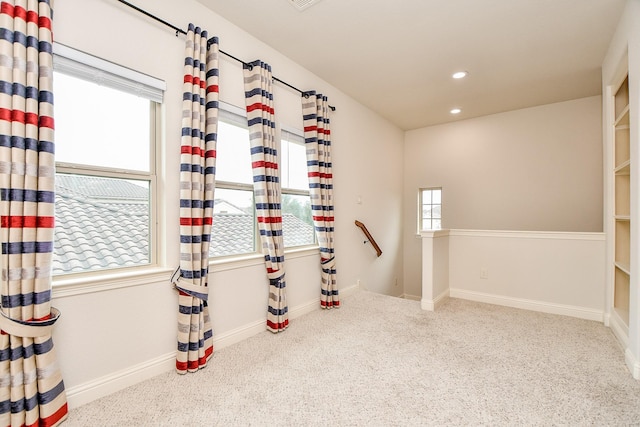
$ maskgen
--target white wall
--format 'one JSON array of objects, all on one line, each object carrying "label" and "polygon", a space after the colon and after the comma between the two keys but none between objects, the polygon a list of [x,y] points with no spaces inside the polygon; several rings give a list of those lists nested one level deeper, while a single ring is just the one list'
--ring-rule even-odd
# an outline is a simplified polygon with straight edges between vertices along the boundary
[{"label": "white wall", "polygon": [[[55,328],[54,341],[72,407],[172,366],[172,355],[175,350],[177,297],[169,282],[170,272],[177,265],[179,257],[178,207],[179,157],[184,36],[176,37],[172,30],[116,2],[109,0],[60,0],[55,3],[54,36],[58,42],[164,80],[167,84],[164,106],[164,162],[161,169],[161,232],[163,236],[162,271],[138,278],[113,278],[112,283],[92,285],[82,278],[67,286],[54,288],[53,304],[63,312]],[[337,109],[331,116],[332,124],[336,227],[336,257],[339,288],[344,289],[354,286],[359,279],[366,288],[382,293],[397,295],[402,294],[402,131],[317,77],[193,0],[169,1],[137,0],[136,5],[184,29],[191,21],[219,37],[221,49],[247,61],[259,58],[271,64],[275,76],[305,90],[313,89],[326,94]],[[263,329],[267,304],[267,283],[262,260],[254,260],[214,266],[210,282],[210,301],[215,343],[218,348]],[[287,256],[286,264],[289,305],[293,315],[318,307],[319,286],[318,251]],[[238,63],[221,55],[220,97],[223,101],[243,107],[242,71]],[[277,122],[302,129],[300,95],[277,83],[274,93]],[[366,224],[384,251],[380,259],[363,243],[363,236],[353,223],[357,218]]]},{"label": "white wall", "polygon": [[405,134],[404,169],[404,271],[405,293],[420,296],[420,240],[417,236],[417,194],[419,187],[443,187],[443,228],[485,230],[556,231],[602,231],[602,178],[601,97],[598,96],[513,111],[410,131]]},{"label": "white wall", "polygon": [[[640,109],[640,19],[640,0],[628,0],[616,32],[611,42],[602,66],[603,94],[611,93],[611,86],[617,84],[624,68],[627,67],[629,75],[631,163],[635,165],[640,164],[640,122],[638,113]],[[630,268],[632,273],[630,279],[630,305],[626,362],[635,378],[640,379],[640,274],[640,231],[638,221],[631,221],[631,251]],[[603,122],[606,126],[604,132],[607,172],[605,176],[605,189],[607,189],[606,209],[607,215],[606,220],[608,240],[608,269],[607,274],[609,286],[607,307],[611,307],[611,302],[613,295],[612,282],[613,270],[611,266],[613,262],[612,248],[613,242],[612,219],[610,215],[612,199],[610,194],[611,184],[611,143],[611,135],[609,126],[612,120],[608,106],[610,101],[605,97]],[[637,218],[640,211],[640,189],[637,184],[640,180],[640,172],[637,167],[631,166],[631,218]]]},{"label": "white wall", "polygon": [[449,276],[450,296],[456,297],[594,320],[603,321],[605,290],[605,235],[601,233],[494,231],[451,230],[449,237]]}]

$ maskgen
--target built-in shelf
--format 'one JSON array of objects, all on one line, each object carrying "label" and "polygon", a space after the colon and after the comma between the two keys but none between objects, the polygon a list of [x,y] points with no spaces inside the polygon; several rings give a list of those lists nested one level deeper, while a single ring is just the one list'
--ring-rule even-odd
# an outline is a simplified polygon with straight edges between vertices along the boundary
[{"label": "built-in shelf", "polygon": [[630,267],[629,263],[616,262],[615,265],[616,269],[618,269],[622,271],[624,273],[628,275],[630,275]]},{"label": "built-in shelf", "polygon": [[615,128],[618,129],[629,128],[629,105],[626,105],[624,109],[621,112],[616,118],[614,124]]},{"label": "built-in shelf", "polygon": [[617,166],[614,170],[615,175],[630,175],[630,160],[626,160],[626,161]]},{"label": "built-in shelf", "polygon": [[613,142],[613,222],[614,259],[613,290],[613,311],[628,330],[629,320],[631,270],[630,265],[631,253],[631,215],[630,206],[631,182],[630,175],[632,166],[630,152],[630,119],[628,75],[614,93],[613,105],[614,111],[613,133],[614,137]]}]

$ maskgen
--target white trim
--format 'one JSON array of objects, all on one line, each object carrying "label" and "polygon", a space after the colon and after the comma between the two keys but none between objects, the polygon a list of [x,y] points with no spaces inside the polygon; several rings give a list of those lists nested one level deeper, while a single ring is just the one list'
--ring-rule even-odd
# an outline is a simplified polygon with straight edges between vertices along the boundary
[{"label": "white trim", "polygon": [[239,107],[233,104],[228,103],[223,101],[219,101],[219,110],[228,113],[232,114],[234,116],[225,116],[230,120],[241,125],[247,126],[246,113],[246,109],[243,107]]},{"label": "white trim", "polygon": [[451,230],[446,229],[443,229],[439,230],[425,230],[421,231],[419,235],[417,235],[417,237],[424,238],[436,238],[447,237],[451,234]]},{"label": "white trim", "polygon": [[606,233],[600,232],[566,232],[544,231],[522,231],[500,230],[473,230],[451,229],[449,235],[454,236],[477,237],[513,238],[544,239],[579,240],[606,241]]},{"label": "white trim", "polygon": [[[608,325],[623,348],[628,348],[628,327],[620,317],[616,311],[613,308],[608,315]],[[607,320],[605,317],[605,321]]]},{"label": "white trim", "polygon": [[625,361],[634,379],[640,380],[640,360],[636,359],[628,347],[625,352]]},{"label": "white trim", "polygon": [[421,299],[421,307],[423,310],[434,311],[440,307],[450,296],[450,291],[448,288],[444,291],[433,300]]},{"label": "white trim", "polygon": [[175,368],[175,361],[176,353],[175,351],[147,361],[99,378],[70,388],[66,390],[68,404],[70,409],[73,409],[90,402],[161,374]]},{"label": "white trim", "polygon": [[166,83],[162,80],[102,59],[86,53],[58,43],[53,44],[53,65],[54,71],[58,71],[71,76],[93,82],[97,84],[140,96],[158,103],[162,103],[164,91],[166,90]]},{"label": "white trim", "polygon": [[58,279],[54,277],[52,288],[52,299],[63,298],[78,295],[105,291],[135,286],[147,285],[159,282],[164,282],[169,286],[172,270],[165,268],[155,268],[133,269],[127,271],[107,272],[91,275],[79,274],[75,275],[71,274],[62,276]]},{"label": "white trim", "polygon": [[251,254],[227,257],[211,258],[209,265],[209,269],[210,273],[214,273],[218,272],[262,265],[264,265],[264,255],[260,253],[251,253]]},{"label": "white trim", "polygon": [[591,308],[582,307],[518,298],[509,297],[505,296],[451,288],[450,293],[450,298],[457,298],[498,305],[546,313],[562,315],[594,321],[603,322],[604,318],[604,311]]},{"label": "white trim", "polygon": [[[264,254],[256,252],[250,254],[222,257],[211,258],[209,264],[210,268],[209,269],[210,273],[232,270],[261,265],[264,265]],[[318,245],[301,246],[288,248],[284,251],[286,260],[290,260],[295,259],[314,256],[318,256],[320,252]]]},{"label": "white trim", "polygon": [[415,301],[421,301],[421,296],[406,294],[407,293],[403,293],[401,296],[401,298],[402,298]]},{"label": "white trim", "polygon": [[[171,352],[127,368],[84,383],[70,388],[66,390],[69,407],[73,409],[105,396],[175,369],[175,363],[176,351]],[[247,324],[219,335],[214,335],[213,345],[216,351],[237,343],[266,331],[266,315],[265,318]],[[294,307],[289,311],[290,319],[294,319],[317,310],[321,309],[319,298],[313,300]],[[340,291],[341,296],[348,296],[359,290],[357,284]]]},{"label": "white trim", "polygon": [[341,297],[347,296],[355,294],[359,289],[360,291],[360,285],[356,284],[340,290],[339,291],[340,298]]}]

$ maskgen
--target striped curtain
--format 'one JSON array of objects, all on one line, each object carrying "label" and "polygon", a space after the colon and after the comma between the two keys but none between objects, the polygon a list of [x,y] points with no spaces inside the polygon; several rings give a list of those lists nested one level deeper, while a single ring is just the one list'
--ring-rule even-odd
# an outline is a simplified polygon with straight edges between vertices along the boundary
[{"label": "striped curtain", "polygon": [[55,176],[52,77],[52,36],[51,29],[52,11],[48,1],[1,1],[0,10],[0,192],[2,267],[0,326],[0,426],[51,426],[60,424],[67,416],[68,411],[63,380],[58,368],[52,338],[52,328],[59,315],[58,311],[50,305],[52,260],[54,228],[54,182]]},{"label": "striped curtain", "polygon": [[328,101],[326,96],[311,91],[303,93],[302,103],[306,152],[311,204],[314,225],[321,253],[321,307],[326,308],[339,307],[340,303],[336,279],[334,248],[334,223],[333,184],[331,150],[331,138]]},{"label": "striped curtain", "polygon": [[178,333],[176,368],[178,373],[194,372],[206,366],[213,353],[213,335],[208,308],[208,263],[214,199],[217,131],[218,117],[218,68],[219,50],[217,38],[212,38],[208,49],[207,33],[190,23],[187,33],[184,68],[180,179],[180,275],[173,283],[179,294]]},{"label": "striped curtain", "polygon": [[288,308],[286,300],[286,290],[284,264],[284,248],[282,232],[281,197],[281,187],[279,179],[274,115],[271,66],[258,60],[244,66],[244,79],[246,107],[250,139],[254,189],[255,204],[260,236],[269,283],[269,303],[267,317],[267,329],[274,333],[282,331],[288,327]]}]

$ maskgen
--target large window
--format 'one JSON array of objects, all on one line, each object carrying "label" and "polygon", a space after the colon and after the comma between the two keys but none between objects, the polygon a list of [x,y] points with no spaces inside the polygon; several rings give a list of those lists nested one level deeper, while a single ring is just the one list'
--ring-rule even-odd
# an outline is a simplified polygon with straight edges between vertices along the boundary
[{"label": "large window", "polygon": [[[257,230],[253,194],[253,172],[251,166],[250,143],[245,113],[242,109],[222,103],[219,113],[216,172],[216,185],[210,257],[218,257],[247,254],[258,252]],[[316,244],[312,219],[308,185],[306,154],[303,138],[299,132],[283,130],[281,134],[281,145],[279,153],[279,166],[282,194],[283,239],[286,248]]]},{"label": "large window", "polygon": [[155,197],[156,129],[164,83],[155,79],[57,44],[54,54],[54,98],[56,130],[56,219],[53,264],[53,274],[57,275],[150,265],[156,263]]},{"label": "large window", "polygon": [[440,230],[442,226],[442,188],[427,188],[420,190],[419,204],[420,218],[420,230]]},{"label": "large window", "polygon": [[280,167],[281,174],[282,196],[283,238],[285,247],[292,247],[310,245],[315,244],[315,236],[311,210],[308,181],[306,151],[303,137],[298,133],[282,129],[281,134]]},{"label": "large window", "polygon": [[219,111],[216,171],[216,183],[214,207],[214,214],[210,255],[214,257],[245,254],[256,252],[256,224],[253,193],[253,179],[251,163],[249,132],[243,110],[225,104]]}]

